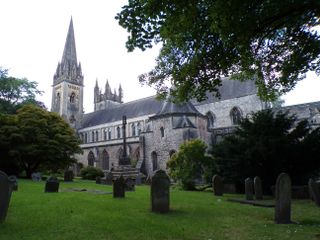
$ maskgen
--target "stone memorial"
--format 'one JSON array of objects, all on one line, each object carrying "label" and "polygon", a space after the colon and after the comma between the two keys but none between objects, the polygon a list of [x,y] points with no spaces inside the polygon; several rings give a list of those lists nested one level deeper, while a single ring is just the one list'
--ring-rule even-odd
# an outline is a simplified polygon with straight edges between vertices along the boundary
[{"label": "stone memorial", "polygon": [[113,197],[116,198],[124,198],[125,196],[125,181],[122,175],[120,177],[115,180],[114,179],[113,186]]},{"label": "stone memorial", "polygon": [[309,186],[310,196],[318,207],[320,207],[320,184],[317,184],[313,179],[309,179],[308,186]]},{"label": "stone memorial", "polygon": [[151,180],[151,208],[152,212],[166,213],[169,212],[170,196],[170,180],[168,176],[165,171],[161,170],[157,170]]},{"label": "stone memorial", "polygon": [[281,173],[278,177],[276,182],[275,191],[275,222],[278,224],[287,224],[291,223],[291,180],[288,174],[284,173]]},{"label": "stone memorial", "polygon": [[246,200],[253,200],[253,183],[251,178],[247,178],[246,180],[245,178],[245,196]]},{"label": "stone memorial", "polygon": [[36,173],[32,173],[31,178],[32,176],[32,180],[37,182],[41,181],[41,179],[42,177],[40,172],[34,172]]},{"label": "stone memorial", "polygon": [[17,177],[14,175],[12,175],[8,177],[9,183],[11,190],[12,191],[16,191],[18,190],[18,186]]},{"label": "stone memorial", "polygon": [[255,199],[258,200],[262,200],[263,198],[263,194],[262,183],[260,177],[256,176],[254,179],[254,189]]},{"label": "stone memorial", "polygon": [[214,175],[212,179],[212,183],[213,191],[215,196],[222,196],[223,194],[224,185],[222,179],[219,175]]},{"label": "stone memorial", "polygon": [[45,188],[45,192],[51,193],[56,192],[60,191],[59,190],[59,181],[56,177],[52,177],[52,176],[46,181]]},{"label": "stone memorial", "polygon": [[10,186],[9,182],[8,177],[5,172],[0,171],[0,223],[4,222],[6,217],[9,206],[10,199],[11,193]]},{"label": "stone memorial", "polygon": [[72,170],[66,170],[64,173],[64,181],[67,182],[72,182],[74,177],[74,174]]}]

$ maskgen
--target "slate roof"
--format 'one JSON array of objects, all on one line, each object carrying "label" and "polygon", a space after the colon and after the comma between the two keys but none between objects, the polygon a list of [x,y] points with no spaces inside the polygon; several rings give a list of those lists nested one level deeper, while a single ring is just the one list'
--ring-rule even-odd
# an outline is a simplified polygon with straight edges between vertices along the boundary
[{"label": "slate roof", "polygon": [[185,103],[174,103],[169,101],[165,101],[161,109],[154,117],[158,117],[168,115],[176,114],[195,115],[202,115],[194,106],[194,105],[189,102],[189,101]]},{"label": "slate roof", "polygon": [[220,97],[221,98],[218,98],[214,97],[212,93],[207,92],[207,99],[201,102],[194,100],[191,101],[195,106],[210,103],[226,100],[236,98],[242,97],[250,95],[257,94],[257,88],[254,81],[253,80],[249,80],[241,82],[242,81],[236,80],[230,80],[229,78],[226,78],[222,79],[222,86],[219,87]]}]

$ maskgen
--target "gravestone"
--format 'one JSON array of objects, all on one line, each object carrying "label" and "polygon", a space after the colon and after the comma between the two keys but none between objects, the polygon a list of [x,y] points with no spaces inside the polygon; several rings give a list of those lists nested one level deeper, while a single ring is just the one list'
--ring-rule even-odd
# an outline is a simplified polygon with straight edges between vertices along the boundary
[{"label": "gravestone", "polygon": [[170,184],[170,180],[168,176],[165,171],[161,170],[157,170],[151,180],[151,206],[152,212],[166,213],[169,212]]},{"label": "gravestone", "polygon": [[64,181],[67,182],[72,182],[74,177],[74,174],[72,170],[66,170],[64,173]]},{"label": "gravestone", "polygon": [[113,183],[113,197],[116,198],[124,198],[125,196],[125,181],[122,175],[120,177],[116,179]]},{"label": "gravestone", "polygon": [[137,176],[135,181],[136,185],[140,185],[144,183],[145,183],[145,179],[146,179],[145,175],[141,173],[140,172]]},{"label": "gravestone", "polygon": [[320,207],[320,184],[317,184],[313,179],[309,179],[308,185],[309,187],[310,195],[313,200],[318,207]]},{"label": "gravestone", "polygon": [[287,224],[291,223],[291,180],[288,174],[284,173],[281,173],[278,177],[276,182],[275,191],[275,222],[278,224]]},{"label": "gravestone", "polygon": [[106,175],[106,179],[105,183],[108,185],[112,185],[113,183],[113,176],[112,172],[107,172]]},{"label": "gravestone", "polygon": [[221,196],[223,195],[223,191],[224,185],[222,179],[219,175],[214,175],[212,179],[212,183],[213,191],[215,196]]},{"label": "gravestone", "polygon": [[263,199],[263,195],[262,184],[260,177],[256,176],[254,179],[254,187],[255,199],[257,200],[261,200]]},{"label": "gravestone", "polygon": [[96,178],[96,184],[101,184],[102,183],[101,178],[102,177],[98,176]]},{"label": "gravestone", "polygon": [[12,191],[16,191],[18,190],[18,186],[17,177],[13,175],[12,175],[8,177],[9,183],[11,190]]},{"label": "gravestone", "polygon": [[253,200],[253,183],[251,178],[247,178],[246,180],[245,178],[245,194],[246,200]]},{"label": "gravestone", "polygon": [[129,177],[129,179],[128,177],[125,181],[125,191],[134,191],[135,189],[135,180]]},{"label": "gravestone", "polygon": [[4,172],[0,171],[0,223],[4,222],[6,217],[9,205],[11,193],[10,186],[9,182],[8,177]]},{"label": "gravestone", "polygon": [[52,175],[46,182],[45,188],[45,192],[50,192],[48,193],[57,192],[59,191],[59,181],[56,177],[52,177]]},{"label": "gravestone", "polygon": [[37,182],[41,181],[41,173],[39,172],[34,172],[33,174],[32,172],[31,178],[32,176],[32,180]]}]

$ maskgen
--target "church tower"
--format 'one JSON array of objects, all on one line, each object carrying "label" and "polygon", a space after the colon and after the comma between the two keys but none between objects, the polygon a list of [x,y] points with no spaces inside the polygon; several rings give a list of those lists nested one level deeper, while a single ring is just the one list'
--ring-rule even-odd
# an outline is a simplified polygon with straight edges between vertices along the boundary
[{"label": "church tower", "polygon": [[77,62],[76,49],[74,33],[73,22],[72,17],[70,22],[67,36],[63,53],[62,60],[58,64],[56,72],[53,78],[53,87],[52,98],[51,111],[59,113],[72,127],[76,128],[77,125],[82,116],[83,112],[83,77],[82,73],[81,64]]}]

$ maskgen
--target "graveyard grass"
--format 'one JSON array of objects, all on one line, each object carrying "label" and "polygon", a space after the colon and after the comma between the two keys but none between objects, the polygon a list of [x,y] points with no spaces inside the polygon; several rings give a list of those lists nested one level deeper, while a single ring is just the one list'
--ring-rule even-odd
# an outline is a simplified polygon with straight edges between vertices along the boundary
[{"label": "graveyard grass", "polygon": [[44,193],[44,182],[35,182],[19,179],[19,191],[13,193],[5,223],[0,224],[0,239],[56,239],[137,239],[202,239],[223,240],[249,239],[256,240],[283,239],[320,240],[320,209],[308,200],[299,200],[293,201],[292,210],[292,219],[296,224],[282,225],[274,224],[274,209],[250,206],[226,201],[228,197],[242,197],[244,196],[226,195],[217,198],[210,192],[190,192],[171,189],[170,194],[170,214],[158,214],[150,212],[150,186],[137,186],[135,192],[126,192],[125,199],[116,199],[110,194],[99,194],[91,192],[65,192],[66,189],[72,188],[112,192],[112,186],[98,185],[91,181],[76,181],[72,183],[60,183],[60,193]]}]

